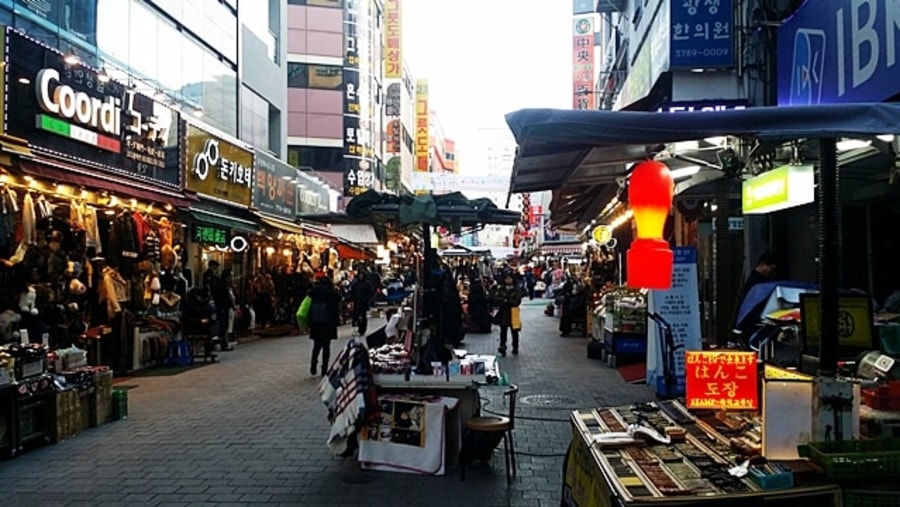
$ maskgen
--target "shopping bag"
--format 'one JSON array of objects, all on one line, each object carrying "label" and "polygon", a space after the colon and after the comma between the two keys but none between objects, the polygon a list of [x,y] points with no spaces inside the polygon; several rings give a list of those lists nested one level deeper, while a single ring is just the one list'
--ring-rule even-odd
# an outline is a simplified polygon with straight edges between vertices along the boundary
[{"label": "shopping bag", "polygon": [[511,307],[511,313],[510,322],[512,330],[521,330],[520,309],[519,307]]},{"label": "shopping bag", "polygon": [[305,328],[309,314],[310,308],[312,303],[312,299],[308,296],[306,296],[299,307],[296,316],[297,321],[298,325],[301,329]]}]

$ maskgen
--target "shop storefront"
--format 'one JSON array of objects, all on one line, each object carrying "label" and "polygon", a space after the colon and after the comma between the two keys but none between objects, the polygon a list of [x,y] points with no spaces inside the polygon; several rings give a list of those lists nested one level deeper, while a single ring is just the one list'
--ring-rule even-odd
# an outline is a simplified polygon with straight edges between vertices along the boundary
[{"label": "shop storefront", "polygon": [[[177,297],[165,299],[173,304],[166,308],[160,303],[165,279],[174,277],[185,241],[184,231],[174,215],[174,209],[191,205],[181,190],[182,181],[178,163],[178,113],[138,91],[79,63],[69,62],[59,52],[7,28],[4,41],[4,117],[0,163],[0,341],[0,425],[6,438],[0,437],[0,452],[21,450],[31,443],[61,440],[110,418],[112,373],[120,374],[166,362],[166,343],[174,337],[172,321],[177,319]],[[63,404],[80,407],[72,424],[50,425],[66,418],[58,411]],[[47,372],[58,375],[52,383]]]},{"label": "shop storefront", "polygon": [[190,272],[190,280],[195,284],[199,284],[204,271],[212,260],[219,262],[222,270],[231,269],[233,282],[240,299],[247,282],[246,253],[249,249],[251,238],[258,230],[256,218],[249,210],[253,185],[254,154],[249,146],[238,140],[193,121],[182,121],[181,128],[184,146],[182,163],[185,191],[197,195],[198,201],[191,204],[185,215],[186,228],[190,233],[185,256],[185,266]]}]

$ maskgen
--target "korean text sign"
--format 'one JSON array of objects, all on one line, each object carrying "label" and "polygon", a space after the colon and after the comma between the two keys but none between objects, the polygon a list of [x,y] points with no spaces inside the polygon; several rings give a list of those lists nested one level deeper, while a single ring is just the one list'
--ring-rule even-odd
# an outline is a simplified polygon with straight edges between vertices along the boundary
[{"label": "korean text sign", "polygon": [[222,137],[210,133],[196,126],[185,123],[185,155],[184,160],[186,188],[191,191],[240,205],[250,206],[252,192],[254,159],[253,152],[243,146],[236,140],[227,140]]},{"label": "korean text sign", "polygon": [[573,35],[573,109],[594,109],[594,30],[592,18],[588,17],[582,17],[574,20]]},{"label": "korean text sign", "polygon": [[384,75],[385,79],[400,79],[403,77],[402,73],[403,62],[401,50],[401,0],[387,0],[384,5],[385,27],[385,64]]},{"label": "korean text sign", "polygon": [[758,409],[757,366],[757,355],[753,352],[719,351],[687,351],[685,355],[686,369],[686,406],[690,409],[753,410]]},{"label": "korean text sign", "polygon": [[733,0],[671,0],[671,21],[670,68],[695,68],[728,67],[733,65],[733,15],[734,9]]},{"label": "korean text sign", "polygon": [[255,156],[255,182],[253,192],[253,202],[255,207],[261,211],[290,220],[296,219],[296,169],[270,155],[258,151]]}]

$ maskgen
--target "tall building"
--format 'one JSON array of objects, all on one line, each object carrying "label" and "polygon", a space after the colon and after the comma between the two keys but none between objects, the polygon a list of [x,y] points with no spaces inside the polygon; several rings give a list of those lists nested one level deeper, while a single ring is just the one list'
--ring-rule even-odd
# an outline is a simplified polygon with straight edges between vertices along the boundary
[{"label": "tall building", "polygon": [[11,26],[41,43],[78,58],[90,67],[101,69],[110,77],[202,121],[228,135],[239,137],[258,148],[278,155],[282,155],[286,96],[283,76],[284,10],[280,0],[262,0],[242,9],[239,17],[237,0],[162,0],[158,1],[126,0],[69,0],[49,2],[17,2],[14,9],[6,2],[0,2],[0,24]]},{"label": "tall building", "polygon": [[435,110],[430,109],[428,114],[429,128],[429,136],[431,159],[431,164],[430,171],[437,173],[449,173],[453,174],[458,172],[456,163],[455,142],[446,136],[438,114]]},{"label": "tall building", "polygon": [[408,192],[412,189],[412,174],[416,165],[414,139],[416,124],[416,87],[415,80],[408,66],[403,62],[401,78],[386,78],[385,119],[386,124],[385,133],[385,155],[388,159],[386,166],[386,189],[397,194]]},{"label": "tall building", "polygon": [[337,188],[343,188],[344,197],[356,195],[370,188],[381,189],[385,178],[383,147],[384,120],[382,102],[384,81],[381,57],[383,52],[384,14],[381,2],[373,0],[289,0],[287,7],[287,79],[288,113],[287,128],[288,160],[293,166],[315,170]]}]

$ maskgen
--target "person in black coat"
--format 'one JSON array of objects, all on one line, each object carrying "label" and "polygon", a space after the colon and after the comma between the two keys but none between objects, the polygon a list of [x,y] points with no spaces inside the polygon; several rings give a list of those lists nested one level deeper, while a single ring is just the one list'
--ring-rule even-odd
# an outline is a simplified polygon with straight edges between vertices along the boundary
[{"label": "person in black coat", "polygon": [[[308,295],[311,299],[310,310],[308,315],[309,337],[313,342],[313,347],[310,365],[310,375],[317,375],[318,358],[321,352],[322,363],[321,372],[322,377],[326,374],[329,366],[331,341],[337,339],[341,301],[341,296],[334,288],[331,278],[321,272],[316,278],[316,282]],[[319,319],[320,312],[316,309],[317,305],[324,305],[324,311]]]}]

